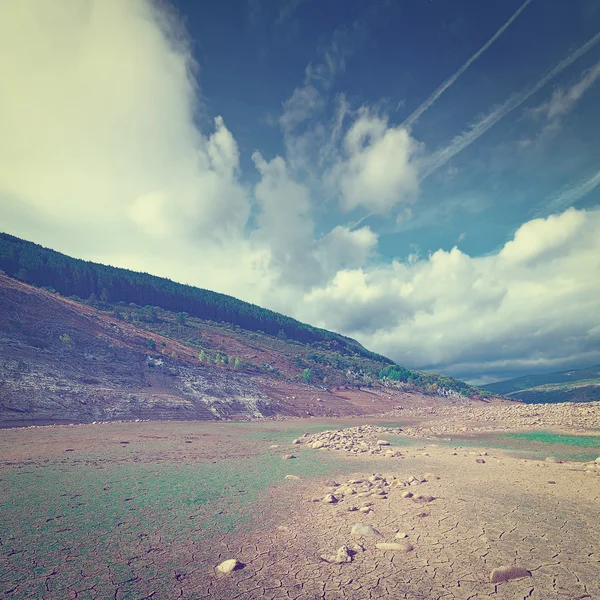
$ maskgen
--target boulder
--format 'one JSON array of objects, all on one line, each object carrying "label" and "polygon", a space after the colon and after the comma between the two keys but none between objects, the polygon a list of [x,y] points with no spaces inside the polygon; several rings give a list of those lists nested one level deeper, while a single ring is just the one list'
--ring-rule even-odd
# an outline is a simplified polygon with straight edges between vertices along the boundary
[{"label": "boulder", "polygon": [[507,566],[502,566],[493,570],[490,575],[490,579],[491,583],[497,583],[525,577],[531,577],[531,572],[524,568],[514,565]]},{"label": "boulder", "polygon": [[224,574],[228,574],[238,569],[242,566],[236,559],[229,559],[224,561],[217,566],[217,571],[218,571]]},{"label": "boulder", "polygon": [[411,543],[407,541],[401,542],[379,543],[375,544],[377,548],[381,550],[389,550],[394,551],[409,552],[413,550],[413,547]]},{"label": "boulder", "polygon": [[363,523],[357,523],[352,527],[351,531],[351,535],[355,537],[368,537],[377,536],[381,535],[372,525]]}]

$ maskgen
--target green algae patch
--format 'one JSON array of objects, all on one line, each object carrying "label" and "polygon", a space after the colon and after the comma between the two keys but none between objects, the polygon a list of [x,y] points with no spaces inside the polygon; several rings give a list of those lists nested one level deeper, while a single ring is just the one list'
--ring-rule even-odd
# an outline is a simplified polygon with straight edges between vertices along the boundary
[{"label": "green algae patch", "polygon": [[451,447],[468,447],[497,449],[506,450],[512,454],[523,458],[542,459],[550,455],[566,460],[577,461],[588,461],[593,460],[600,455],[600,435],[573,435],[544,431],[533,431],[531,432],[503,433],[485,433],[469,436],[456,436],[436,438],[436,443]]},{"label": "green algae patch", "polygon": [[557,444],[570,446],[592,448],[600,448],[600,435],[571,435],[549,432],[539,431],[537,432],[527,432],[508,434],[507,437],[520,440],[526,440],[532,442],[553,445]]},{"label": "green algae patch", "polygon": [[[95,456],[93,462],[78,460],[41,460],[0,471],[0,563],[11,575],[11,586],[17,586],[10,598],[40,597],[49,590],[46,585],[62,587],[81,578],[80,571],[84,568],[86,580],[94,579],[94,565],[108,566],[115,580],[127,582],[137,561],[141,561],[151,570],[158,559],[160,563],[156,584],[164,577],[170,577],[183,565],[172,557],[189,555],[242,528],[247,530],[261,525],[260,518],[274,508],[285,507],[286,499],[302,481],[284,480],[287,473],[305,478],[349,471],[356,466],[329,453],[299,452],[294,460],[282,460],[281,455],[264,450],[260,455],[199,462],[166,460],[162,462],[110,461],[110,454],[104,462]],[[0,586],[0,598],[8,591]],[[52,573],[58,571],[62,580]]]}]

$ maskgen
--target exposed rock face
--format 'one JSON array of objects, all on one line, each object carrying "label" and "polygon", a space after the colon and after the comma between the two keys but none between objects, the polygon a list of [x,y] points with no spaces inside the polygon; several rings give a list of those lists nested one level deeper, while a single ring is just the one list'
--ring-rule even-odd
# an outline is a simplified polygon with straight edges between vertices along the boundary
[{"label": "exposed rock face", "polygon": [[[158,419],[217,419],[240,415],[252,417],[275,414],[277,407],[260,389],[259,380],[248,375],[211,368],[199,362],[193,349],[97,312],[91,308],[0,276],[0,422],[87,422],[111,420]],[[148,340],[152,340],[155,351],[149,349]]]}]

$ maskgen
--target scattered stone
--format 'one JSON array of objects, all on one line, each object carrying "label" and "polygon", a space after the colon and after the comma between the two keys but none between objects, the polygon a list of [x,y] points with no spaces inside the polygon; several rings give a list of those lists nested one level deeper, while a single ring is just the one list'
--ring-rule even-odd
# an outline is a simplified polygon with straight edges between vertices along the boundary
[{"label": "scattered stone", "polygon": [[228,574],[240,568],[241,568],[241,564],[235,559],[230,559],[224,561],[217,566],[217,570],[222,573]]},{"label": "scattered stone", "polygon": [[301,479],[301,477],[296,475],[287,474],[285,477],[286,480],[297,480]]},{"label": "scattered stone", "polygon": [[491,583],[497,583],[519,578],[528,577],[532,575],[530,571],[521,567],[514,565],[502,566],[491,571],[490,578]]},{"label": "scattered stone", "polygon": [[483,459],[481,458],[477,458],[475,462],[479,464],[484,464],[487,462]]},{"label": "scattered stone", "polygon": [[368,514],[373,510],[369,507],[363,506],[358,509],[359,511],[360,512],[364,514]]},{"label": "scattered stone", "polygon": [[403,542],[379,543],[375,544],[377,548],[381,550],[389,550],[396,551],[409,552],[413,550],[413,547],[411,543],[407,541]]},{"label": "scattered stone", "polygon": [[340,564],[352,562],[352,558],[346,545],[340,547],[335,555],[321,556],[321,559],[329,563],[336,564]]},{"label": "scattered stone", "polygon": [[408,534],[405,532],[397,532],[395,536],[396,539],[404,539],[408,537]]},{"label": "scattered stone", "polygon": [[431,502],[436,499],[432,496],[428,495],[418,495],[413,497],[413,501],[423,503],[427,503]]},{"label": "scattered stone", "polygon": [[362,537],[377,536],[381,535],[372,525],[368,524],[361,523],[357,523],[352,527],[351,531],[351,535],[357,537]]},{"label": "scattered stone", "polygon": [[283,455],[282,458],[284,460],[295,459],[296,457],[295,455],[291,454],[285,454],[287,455]]},{"label": "scattered stone", "polygon": [[399,495],[404,498],[411,498],[413,497],[413,493],[407,490],[405,491],[404,491]]},{"label": "scattered stone", "polygon": [[338,499],[332,494],[327,494],[322,500],[322,502],[330,504],[333,504],[338,502]]}]

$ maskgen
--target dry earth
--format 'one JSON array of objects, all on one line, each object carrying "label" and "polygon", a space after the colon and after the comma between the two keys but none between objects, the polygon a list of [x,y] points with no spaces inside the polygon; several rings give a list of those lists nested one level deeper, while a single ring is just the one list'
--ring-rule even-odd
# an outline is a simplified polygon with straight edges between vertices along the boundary
[{"label": "dry earth", "polygon": [[[200,522],[176,540],[168,538],[168,525],[157,521],[155,531],[143,530],[135,548],[128,546],[128,538],[115,529],[114,561],[110,564],[77,555],[77,549],[58,547],[53,559],[37,554],[35,570],[43,592],[27,596],[27,577],[13,583],[27,549],[0,523],[0,598],[104,598],[275,599],[314,600],[396,598],[419,599],[600,599],[600,464],[523,459],[498,449],[455,446],[398,434],[397,430],[345,420],[343,429],[340,421],[297,420],[290,422],[244,424],[176,423],[129,423],[0,431],[0,483],[9,472],[25,471],[59,458],[65,474],[78,466],[72,457],[93,455],[99,478],[106,468],[147,464],[202,469],[207,464],[237,463],[240,474],[247,468],[243,457],[268,455],[270,462],[264,463],[279,480],[263,488],[252,506],[252,519],[231,531],[217,531],[207,538]],[[422,413],[402,411],[409,421],[411,434],[481,429],[488,412],[441,411],[433,415],[431,407]],[[593,414],[562,408],[541,409],[541,424],[565,411],[574,416],[557,425],[598,436],[598,432],[583,427],[597,419],[597,407],[586,405]],[[522,577],[504,581],[502,567],[520,567]],[[352,528],[359,524],[371,526],[379,535],[352,535]],[[525,415],[514,412],[510,426],[523,430]],[[227,515],[235,498],[223,496],[219,514]],[[239,561],[231,572],[221,573],[216,567],[227,560]],[[330,475],[315,475],[319,461],[330,461]],[[78,561],[76,577],[62,577],[73,560]],[[118,449],[102,460],[97,453],[110,446]],[[177,497],[183,480],[166,491]],[[94,539],[101,533],[93,529],[84,534]],[[332,433],[315,431],[327,423]],[[492,432],[501,423],[490,420]],[[28,505],[23,511],[43,509]]]},{"label": "dry earth", "polygon": [[[357,429],[350,435],[340,433],[332,443],[325,434],[302,439],[302,447],[318,446],[320,453],[335,445],[348,455],[365,443],[372,447],[348,459],[356,462],[356,473],[325,484],[299,487],[299,494],[290,500],[287,512],[276,517],[268,530],[247,539],[241,537],[220,553],[219,560],[234,557],[246,566],[226,576],[217,576],[202,588],[205,595],[230,598],[359,599],[369,598],[448,599],[505,598],[566,599],[600,598],[600,529],[597,522],[600,503],[600,465],[531,461],[507,457],[502,451],[464,450],[429,445],[402,451],[402,457],[388,455],[384,447],[377,451],[377,437],[383,433]],[[361,462],[373,452],[380,452],[381,473],[375,474],[361,469]],[[519,567],[527,576],[502,582],[502,567]],[[356,536],[351,533],[358,523],[371,526],[379,535]]]}]

